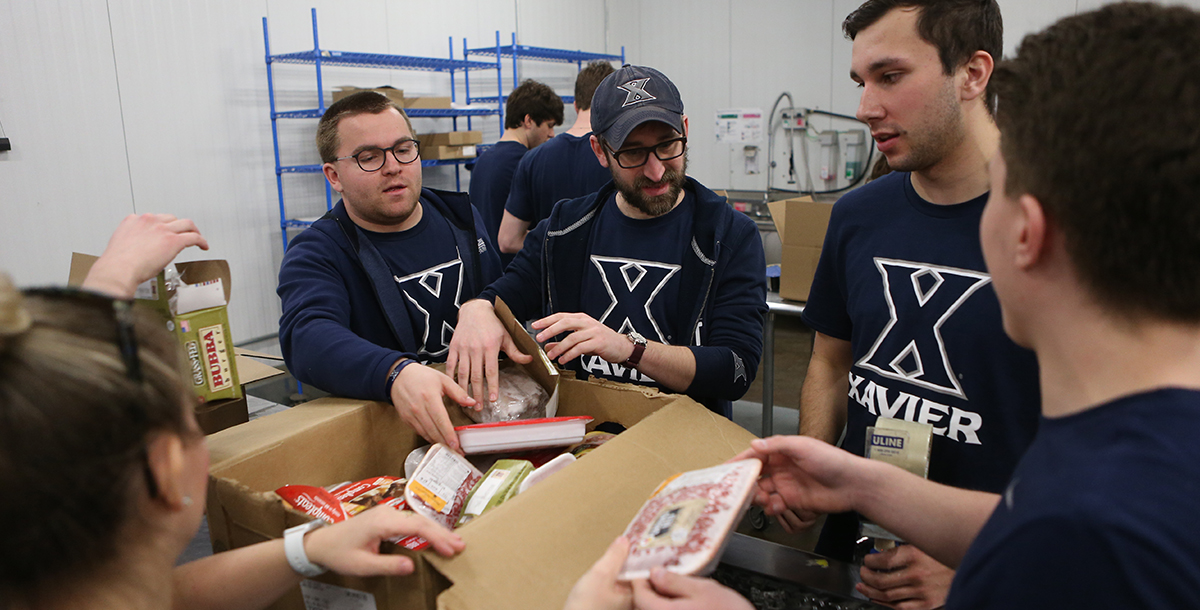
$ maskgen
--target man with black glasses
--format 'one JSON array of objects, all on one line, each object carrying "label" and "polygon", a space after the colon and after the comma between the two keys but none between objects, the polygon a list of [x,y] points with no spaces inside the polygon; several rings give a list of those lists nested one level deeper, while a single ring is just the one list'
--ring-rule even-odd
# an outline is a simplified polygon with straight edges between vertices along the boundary
[{"label": "man with black glasses", "polygon": [[605,78],[592,97],[591,146],[599,162],[611,172],[613,181],[594,194],[556,204],[549,217],[539,223],[503,276],[462,307],[447,359],[447,372],[472,391],[476,400],[495,399],[497,392],[497,356],[501,348],[511,356],[516,352],[501,345],[506,336],[493,311],[494,298],[501,297],[519,320],[535,319],[532,325],[550,358],[580,373],[684,393],[728,417],[732,401],[741,397],[754,379],[762,349],[762,321],[766,311],[763,248],[754,223],[728,206],[725,200],[686,175],[688,122],[677,87],[656,69],[627,65]]},{"label": "man with black glasses", "polygon": [[280,344],[289,369],[299,380],[338,395],[391,402],[408,424],[428,440],[458,446],[442,400],[444,395],[467,407],[476,403],[447,376],[420,363],[444,361],[460,304],[475,296],[500,273],[499,260],[467,195],[422,188],[420,146],[405,113],[385,97],[373,92],[359,92],[330,105],[318,125],[317,140],[325,175],[332,188],[342,194],[341,202],[293,240],[282,262],[278,292],[282,302]]}]

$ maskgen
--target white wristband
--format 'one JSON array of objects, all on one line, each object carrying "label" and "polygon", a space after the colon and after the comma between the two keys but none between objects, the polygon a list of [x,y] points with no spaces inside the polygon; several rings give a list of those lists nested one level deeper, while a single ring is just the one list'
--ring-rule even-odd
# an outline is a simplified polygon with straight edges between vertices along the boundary
[{"label": "white wristband", "polygon": [[304,548],[304,537],[308,532],[326,526],[326,522],[320,519],[316,519],[307,523],[287,529],[284,533],[285,554],[288,562],[293,570],[305,577],[314,577],[325,573],[327,569],[310,561]]}]

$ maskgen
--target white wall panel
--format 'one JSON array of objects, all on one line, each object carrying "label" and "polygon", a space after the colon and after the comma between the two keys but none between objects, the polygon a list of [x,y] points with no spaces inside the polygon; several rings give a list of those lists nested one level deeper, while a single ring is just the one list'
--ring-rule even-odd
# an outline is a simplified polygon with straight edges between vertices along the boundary
[{"label": "white wall panel", "polygon": [[277,279],[273,267],[281,250],[271,158],[263,153],[270,150],[270,132],[266,111],[265,71],[252,50],[261,47],[261,5],[230,0],[210,3],[164,3],[151,0],[113,0],[109,5],[125,129],[129,150],[129,172],[137,212],[165,212],[194,219],[209,240],[211,251],[187,250],[182,259],[217,257],[229,260],[233,281],[230,309],[233,336],[238,341],[269,334],[278,319],[279,307],[271,289]]},{"label": "white wall panel", "polygon": [[101,253],[114,226],[133,209],[121,110],[121,94],[117,86],[108,16],[103,3],[70,0],[29,2],[12,0],[0,4],[0,122],[14,149],[0,154],[0,206],[5,220],[0,225],[0,268],[8,271],[20,285],[65,283],[72,250]]},{"label": "white wall panel", "polygon": [[[692,128],[691,174],[712,188],[764,188],[766,177],[743,174],[740,148],[714,143],[714,111],[728,107],[760,107],[766,112],[781,91],[791,91],[797,105],[853,115],[860,95],[848,78],[851,44],[840,36],[840,23],[859,0],[359,0],[211,0],[206,2],[164,3],[151,0],[113,0],[103,3],[74,0],[0,0],[0,121],[15,150],[0,154],[0,201],[6,220],[0,227],[0,263],[23,285],[62,282],[72,250],[99,253],[119,219],[131,212],[170,212],[195,218],[214,245],[212,253],[187,253],[186,259],[213,255],[230,261],[235,279],[231,315],[236,338],[247,339],[276,332],[278,305],[274,292],[281,249],[268,109],[261,17],[269,17],[272,53],[312,49],[311,7],[317,7],[322,48],[439,57],[462,56],[462,38],[472,47],[510,42],[513,31],[521,44],[616,53],[624,46],[630,62],[658,67],[675,81],[683,95]],[[1025,35],[1069,14],[1095,8],[1109,0],[1004,0],[1007,51]],[[325,95],[337,85],[394,85],[414,95],[449,95],[451,82],[445,74],[338,68],[325,70]],[[312,66],[275,66],[277,100],[280,110],[316,107],[316,84]],[[315,121],[280,121],[280,140],[284,164],[316,163]],[[283,180],[290,210],[313,216],[324,212],[323,182],[316,176],[290,176]],[[566,94],[572,90],[575,66],[524,61],[520,76],[540,79]],[[454,169],[436,168],[426,171],[426,185],[453,189]],[[476,95],[490,94],[497,84],[492,72],[471,74]],[[492,117],[471,122],[491,141],[501,130]],[[450,120],[417,119],[417,131],[449,130]],[[512,87],[511,61],[503,68],[505,91]],[[835,124],[818,120],[818,129]]]}]

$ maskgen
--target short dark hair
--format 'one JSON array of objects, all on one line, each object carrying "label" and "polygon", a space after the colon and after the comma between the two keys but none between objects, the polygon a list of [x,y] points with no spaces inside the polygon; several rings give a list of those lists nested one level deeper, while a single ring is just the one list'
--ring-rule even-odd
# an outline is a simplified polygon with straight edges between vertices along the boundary
[{"label": "short dark hair", "polygon": [[411,133],[415,134],[410,120],[403,108],[386,96],[377,92],[368,90],[356,92],[337,101],[328,107],[318,124],[316,142],[323,163],[333,163],[337,158],[337,150],[340,144],[337,131],[340,120],[360,114],[379,114],[390,108],[396,109],[404,119]]},{"label": "short dark hair", "polygon": [[[999,98],[996,117],[1001,134],[1001,152],[1008,168],[1005,191],[1011,198],[1028,193],[1039,200],[1052,224],[1061,230],[1070,260],[1095,299],[1108,310],[1134,317],[1146,316],[1189,323],[1200,322],[1200,69],[1200,13],[1187,8],[1123,2],[1061,20],[1042,32],[1025,37],[1015,57],[999,64],[992,79]],[[1151,117],[1149,125],[1137,117]]]},{"label": "short dark hair", "polygon": [[608,61],[597,60],[590,63],[579,72],[576,78],[574,90],[574,102],[579,110],[590,110],[592,98],[598,86],[607,76],[615,71],[613,67]]},{"label": "short dark hair", "polygon": [[950,75],[972,57],[976,51],[981,50],[990,54],[994,61],[1000,61],[1003,48],[1003,20],[996,0],[867,0],[848,16],[843,23],[843,32],[848,39],[854,40],[859,32],[874,24],[893,9],[904,8],[918,8],[917,30],[920,37],[937,49],[945,74]]},{"label": "short dark hair", "polygon": [[563,123],[564,112],[562,100],[550,87],[542,83],[528,78],[512,91],[507,98],[505,113],[505,128],[516,128],[521,126],[527,114],[537,124],[553,119],[555,126]]}]

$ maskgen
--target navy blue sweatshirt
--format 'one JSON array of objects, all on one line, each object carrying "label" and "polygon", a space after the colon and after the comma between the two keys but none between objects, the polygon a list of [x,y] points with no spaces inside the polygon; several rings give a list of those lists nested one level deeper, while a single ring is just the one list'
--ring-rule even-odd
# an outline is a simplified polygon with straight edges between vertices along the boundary
[{"label": "navy blue sweatshirt", "polygon": [[[454,259],[435,269],[389,269],[404,306],[390,324],[360,258],[361,240],[367,239],[390,261],[404,257],[388,256],[388,239],[400,234],[379,234],[358,230],[347,214],[343,202],[295,238],[289,246],[281,266],[278,293],[282,301],[279,342],[286,362],[295,378],[337,395],[371,400],[390,401],[386,388],[387,375],[394,362],[403,357],[424,360],[444,360],[445,353],[430,353],[426,346],[441,340],[447,324],[451,329],[457,321],[457,306],[478,294],[481,288],[501,274],[497,252],[486,238],[482,221],[465,194],[422,189],[421,198],[423,217],[418,226],[430,224],[425,241],[445,235],[447,224],[453,243],[404,243],[404,248],[448,248]],[[439,310],[428,311],[432,302]]]},{"label": "navy blue sweatshirt", "polygon": [[[714,411],[728,416],[732,400],[742,397],[754,379],[761,355],[763,321],[767,310],[764,253],[755,223],[731,208],[722,198],[689,177],[685,187],[695,199],[690,242],[663,246],[685,249],[679,272],[680,284],[674,307],[675,320],[687,320],[685,337],[676,336],[672,344],[689,346],[696,360],[695,377],[685,393]],[[603,205],[615,205],[614,186],[611,182],[593,194],[556,204],[550,216],[528,234],[523,248],[501,278],[492,283],[479,296],[486,299],[503,298],[518,319],[532,319],[558,312],[585,312],[582,296],[593,244],[598,238],[596,220]]]}]

